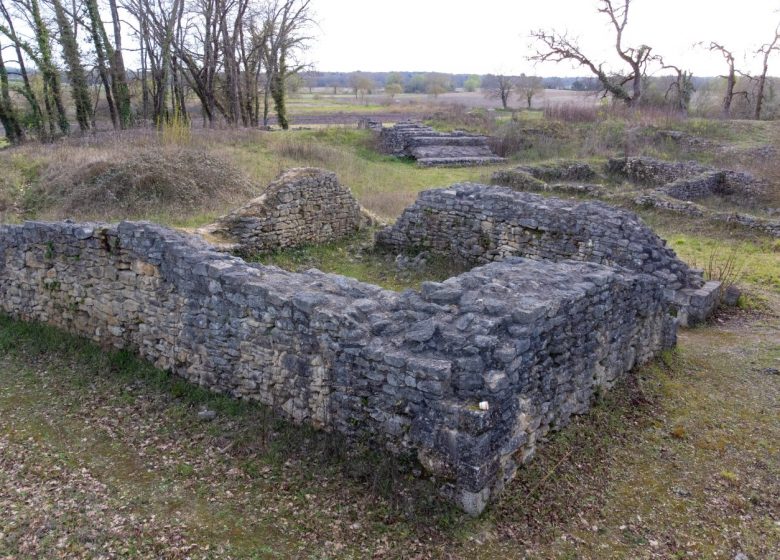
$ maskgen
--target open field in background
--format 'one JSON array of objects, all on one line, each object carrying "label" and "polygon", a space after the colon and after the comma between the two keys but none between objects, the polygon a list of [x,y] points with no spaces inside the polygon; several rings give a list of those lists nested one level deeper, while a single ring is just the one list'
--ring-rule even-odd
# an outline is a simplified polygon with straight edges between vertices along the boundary
[{"label": "open field in background", "polygon": [[[410,464],[367,449],[349,450],[335,437],[292,426],[263,409],[207,394],[124,353],[110,353],[50,328],[0,318],[0,558],[152,558],[417,558],[648,559],[717,558],[780,559],[780,377],[769,371],[780,366],[780,241],[698,219],[642,210],[641,215],[683,259],[714,274],[731,258],[736,264],[730,278],[745,290],[739,307],[719,315],[708,325],[681,333],[679,348],[634,374],[586,415],[539,447],[539,454],[479,520],[468,519],[436,498],[435,488]],[[335,171],[366,208],[390,222],[423,190],[463,181],[487,181],[496,168],[559,158],[580,158],[600,165],[608,156],[623,154],[689,159],[746,170],[767,179],[772,188],[767,204],[780,208],[780,162],[761,151],[768,145],[780,146],[780,127],[774,122],[712,121],[648,112],[625,116],[581,103],[580,108],[516,113],[437,107],[431,124],[439,128],[465,128],[492,134],[510,160],[502,167],[426,170],[376,153],[371,133],[340,125],[282,132],[194,130],[172,143],[154,132],[140,130],[0,151],[0,221],[18,221],[26,218],[147,219],[187,228],[205,224],[258,194],[283,168],[314,165]],[[398,272],[392,256],[371,252],[369,232],[343,242],[279,253],[259,259],[291,269],[317,267],[401,290],[458,272],[449,263],[434,261],[425,272]],[[337,115],[343,102],[304,95],[291,101],[291,113]],[[704,141],[705,149],[693,150],[657,137],[658,130],[678,130]],[[198,422],[197,411],[205,406],[218,412],[213,423]],[[344,96],[345,112],[362,114],[352,96]],[[395,111],[373,100],[366,115]]]},{"label": "open field in background", "polygon": [[[288,107],[293,116],[300,114],[322,112],[335,108],[342,108],[346,105],[356,109],[363,107],[367,111],[372,110],[378,112],[390,110],[420,112],[444,105],[461,105],[470,109],[502,109],[501,101],[496,98],[479,91],[473,92],[460,91],[443,93],[436,96],[422,93],[403,93],[391,97],[383,93],[379,93],[357,97],[351,93],[340,93],[333,96],[331,88],[314,88],[311,93],[301,92],[290,96]],[[600,97],[591,92],[546,89],[533,96],[532,109],[542,109],[546,106],[567,104],[586,106],[598,104]],[[526,101],[513,95],[509,106],[516,108],[526,108]]]}]

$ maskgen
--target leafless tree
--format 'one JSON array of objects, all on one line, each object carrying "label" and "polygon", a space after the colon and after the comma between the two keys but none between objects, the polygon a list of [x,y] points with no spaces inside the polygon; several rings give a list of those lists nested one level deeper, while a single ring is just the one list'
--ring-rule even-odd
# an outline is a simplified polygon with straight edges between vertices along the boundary
[{"label": "leafless tree", "polygon": [[599,12],[606,15],[614,31],[616,53],[623,63],[628,67],[628,71],[613,74],[604,69],[605,63],[596,61],[584,53],[576,40],[554,31],[539,30],[532,33],[532,37],[540,44],[535,55],[529,57],[530,60],[541,62],[556,62],[571,61],[589,69],[599,80],[605,92],[622,101],[629,106],[635,106],[640,102],[643,92],[642,79],[646,74],[648,65],[658,58],[652,54],[652,47],[643,44],[636,47],[627,47],[623,45],[624,32],[627,27],[631,0],[600,0]]},{"label": "leafless tree", "polygon": [[447,75],[440,73],[432,72],[425,75],[425,92],[438,98],[438,95],[446,93],[452,89],[452,85],[450,79]]},{"label": "leafless tree", "polygon": [[24,132],[14,106],[11,99],[10,92],[8,74],[4,61],[2,51],[4,47],[0,43],[0,120],[4,128],[6,139],[12,144],[16,144],[21,143],[24,139]]},{"label": "leafless tree", "polygon": [[662,70],[671,70],[675,73],[669,85],[665,94],[665,98],[667,102],[671,101],[676,109],[684,113],[688,112],[692,96],[695,90],[693,83],[693,74],[675,65],[665,63],[661,60]]},{"label": "leafless tree", "polygon": [[514,77],[503,75],[491,75],[484,76],[482,87],[486,96],[500,100],[504,110],[509,108],[508,104],[512,94],[517,86],[516,81]]},{"label": "leafless tree", "polygon": [[[283,128],[288,126],[285,97],[290,79],[306,67],[302,55],[308,45],[311,22],[310,0],[66,0],[0,0],[0,32],[6,49],[15,49],[16,61],[3,56],[0,71],[0,117],[10,139],[22,138],[15,123],[20,123],[11,93],[16,88],[31,106],[25,121],[31,124],[40,139],[49,137],[58,129],[65,134],[69,129],[58,64],[64,62],[79,126],[84,131],[94,126],[96,108],[103,95],[114,128],[135,126],[137,113],[157,124],[176,118],[189,122],[188,94],[198,98],[205,125],[212,125],[218,118],[234,126],[258,126],[261,116],[266,123],[271,103]],[[128,51],[141,60],[139,70],[130,72],[125,68]],[[22,81],[21,87],[8,80],[8,63],[16,67]],[[130,88],[139,93],[140,111],[136,110]],[[40,77],[40,85],[32,80],[34,74]]]},{"label": "leafless tree", "polygon": [[532,101],[535,96],[544,89],[542,78],[535,76],[528,76],[523,73],[517,81],[517,89],[522,97],[526,99],[527,108],[530,109],[532,105]]},{"label": "leafless tree", "polygon": [[[15,19],[4,0],[0,0],[0,12],[4,20],[0,25],[0,32],[10,40],[13,46],[16,57],[15,61],[18,66],[23,85],[21,93],[30,106],[31,120],[31,126],[40,139],[45,139],[47,135],[44,121],[44,117],[38,95],[32,86],[25,59],[25,53],[29,56],[31,60],[35,61],[36,57],[28,41],[16,32]],[[9,94],[6,98],[9,110],[13,110],[12,102]]]},{"label": "leafless tree", "polygon": [[361,100],[364,100],[366,94],[370,94],[375,87],[373,80],[365,74],[361,72],[355,72],[350,75],[349,80],[350,86],[356,99],[360,96]]},{"label": "leafless tree", "polygon": [[[301,62],[298,55],[305,50],[312,37],[307,33],[312,23],[310,11],[311,0],[273,0],[268,9],[265,24],[265,46],[263,50],[266,73],[266,91],[273,100],[279,126],[284,129],[288,128],[285,81],[290,75],[299,73],[308,66]],[[266,96],[264,123],[267,123],[268,102]]]},{"label": "leafless tree", "polygon": [[737,72],[735,64],[735,57],[732,51],[721,44],[713,41],[706,47],[712,52],[719,52],[724,58],[727,64],[728,68],[727,74],[723,77],[726,81],[726,86],[722,106],[723,115],[730,118],[731,114],[732,104],[736,95],[743,95],[746,99],[748,96],[748,91],[735,91],[737,83]]},{"label": "leafless tree", "polygon": [[780,51],[780,24],[775,29],[774,37],[772,41],[763,45],[756,53],[762,55],[762,72],[757,80],[754,118],[760,121],[763,105],[770,57],[774,51]]}]

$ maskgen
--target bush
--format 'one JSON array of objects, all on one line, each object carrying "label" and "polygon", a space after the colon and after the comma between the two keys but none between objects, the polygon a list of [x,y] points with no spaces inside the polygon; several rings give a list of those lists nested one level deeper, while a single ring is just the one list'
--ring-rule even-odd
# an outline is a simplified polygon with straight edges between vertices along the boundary
[{"label": "bush", "polygon": [[51,159],[37,180],[25,193],[23,200],[24,209],[28,212],[38,211],[47,216],[58,218],[66,217],[110,219],[158,215],[165,213],[180,215],[194,211],[207,211],[251,197],[258,189],[241,173],[230,164],[202,150],[177,146],[150,146],[138,149],[121,151],[106,149],[83,161],[74,161]]},{"label": "bush", "polygon": [[544,109],[544,115],[546,119],[570,123],[596,122],[601,119],[599,108],[594,106],[580,105],[565,103],[566,104],[546,105]]}]

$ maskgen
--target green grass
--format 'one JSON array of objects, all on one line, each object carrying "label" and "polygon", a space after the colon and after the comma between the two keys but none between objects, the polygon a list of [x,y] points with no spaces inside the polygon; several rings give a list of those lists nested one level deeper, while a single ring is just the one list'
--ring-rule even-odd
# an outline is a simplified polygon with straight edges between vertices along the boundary
[{"label": "green grass", "polygon": [[367,230],[352,238],[338,242],[305,246],[264,255],[258,255],[248,259],[293,271],[304,271],[311,268],[316,268],[325,272],[351,277],[392,290],[418,289],[423,281],[441,281],[463,272],[463,268],[444,258],[438,257],[431,257],[424,268],[417,270],[400,270],[396,267],[395,260],[396,255],[375,250],[373,246],[374,230]]},{"label": "green grass", "polygon": [[334,171],[342,183],[351,189],[363,206],[383,219],[393,220],[409,205],[414,201],[419,191],[429,188],[443,187],[462,181],[488,181],[492,168],[418,168],[414,163],[378,154],[370,144],[372,136],[369,131],[361,131],[338,127],[331,127],[326,129],[277,133],[239,143],[235,145],[216,147],[260,184],[267,184],[283,170],[290,167],[310,166],[321,167]]},{"label": "green grass", "polygon": [[682,219],[675,215],[646,212],[642,211],[642,217],[659,235],[667,240],[669,245],[682,259],[694,267],[714,272],[717,280],[717,271],[726,269],[730,260],[734,262],[731,268],[734,272],[729,279],[752,289],[770,290],[780,294],[780,243],[765,236],[755,235],[738,227],[729,227],[728,224],[712,223],[696,219]]},{"label": "green grass", "polygon": [[[2,488],[20,487],[26,503],[19,511],[16,496],[0,492],[0,554],[15,556],[24,549],[36,557],[50,557],[63,549],[76,556],[87,554],[92,546],[132,558],[173,557],[174,546],[186,546],[198,558],[251,558],[273,550],[282,557],[316,558],[319,551],[334,547],[347,557],[359,558],[377,546],[368,538],[353,535],[355,522],[373,538],[383,533],[389,518],[406,527],[399,534],[413,530],[417,523],[432,516],[440,531],[456,516],[451,507],[437,499],[428,481],[410,476],[411,463],[359,445],[348,447],[340,438],[281,421],[266,408],[208,392],[153,367],[125,351],[105,351],[87,341],[46,326],[16,322],[0,314],[0,478]],[[50,478],[50,472],[58,482],[57,492],[25,485]],[[217,419],[208,423],[197,421],[197,411],[204,407],[217,411]],[[29,530],[56,536],[31,544]],[[86,539],[78,527],[93,528],[96,534]]]}]

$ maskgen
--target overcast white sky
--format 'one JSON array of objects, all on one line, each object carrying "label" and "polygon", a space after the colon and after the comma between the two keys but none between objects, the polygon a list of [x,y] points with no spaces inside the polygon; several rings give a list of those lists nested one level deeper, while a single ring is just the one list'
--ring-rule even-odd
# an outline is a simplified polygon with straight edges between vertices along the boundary
[{"label": "overcast white sky", "polygon": [[[314,0],[312,4],[319,24],[316,41],[309,52],[309,58],[320,71],[438,71],[452,73],[531,73],[545,76],[562,75],[588,75],[584,69],[576,70],[567,64],[536,66],[524,59],[530,54],[528,31],[540,28],[564,30],[579,38],[586,54],[614,61],[613,40],[605,15],[597,13],[598,0]],[[739,53],[738,67],[744,52],[751,54],[744,63],[749,66],[754,62],[753,51],[771,38],[780,19],[780,0],[633,0],[625,45],[647,44],[671,63],[692,68],[697,76],[723,74],[723,59],[693,45],[699,41],[718,40]],[[775,58],[773,75],[780,75],[780,52]]]}]

